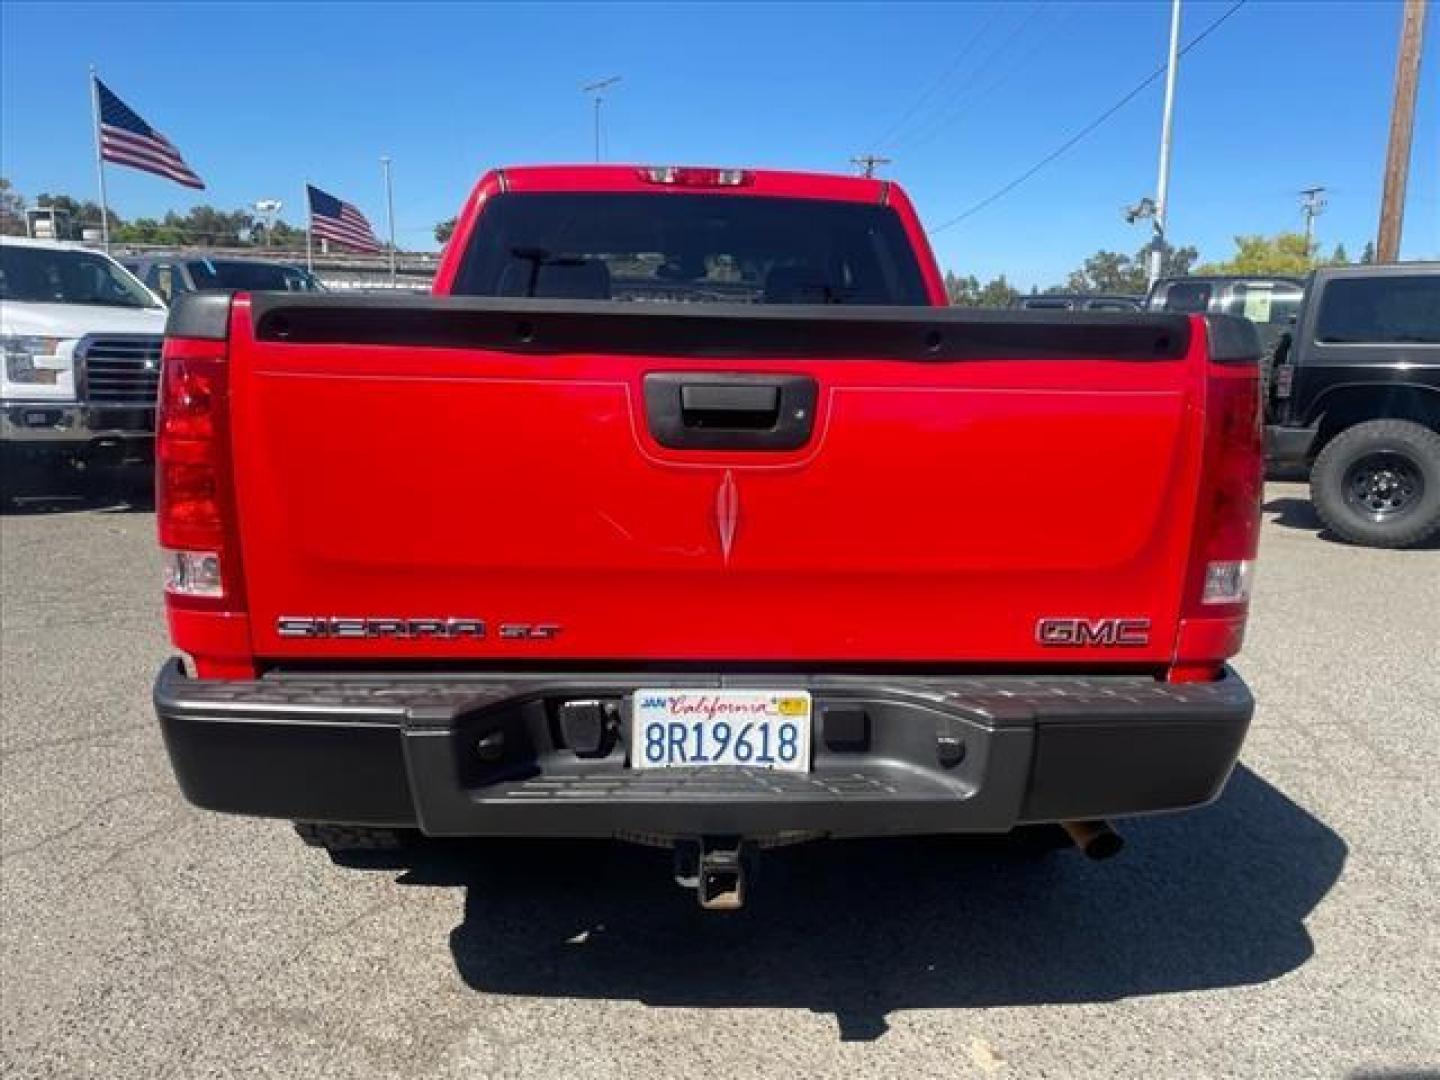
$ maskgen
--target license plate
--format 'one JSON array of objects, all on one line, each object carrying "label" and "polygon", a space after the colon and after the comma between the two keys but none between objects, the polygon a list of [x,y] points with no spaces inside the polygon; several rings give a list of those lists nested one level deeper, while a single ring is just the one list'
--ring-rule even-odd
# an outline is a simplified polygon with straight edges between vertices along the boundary
[{"label": "license plate", "polygon": [[809,692],[793,690],[702,690],[641,689],[634,692],[630,765],[640,769],[734,765],[800,772],[809,772],[812,702]]}]

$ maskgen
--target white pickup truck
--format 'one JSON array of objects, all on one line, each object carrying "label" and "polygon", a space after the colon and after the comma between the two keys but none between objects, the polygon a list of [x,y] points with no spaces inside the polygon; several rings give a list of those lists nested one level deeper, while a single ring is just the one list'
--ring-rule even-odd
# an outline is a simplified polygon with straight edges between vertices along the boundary
[{"label": "white pickup truck", "polygon": [[104,466],[147,463],[153,453],[154,416],[166,309],[158,297],[108,255],[73,244],[6,237],[0,243],[0,348],[4,354],[0,375],[0,500],[27,494],[58,494],[75,476]]}]

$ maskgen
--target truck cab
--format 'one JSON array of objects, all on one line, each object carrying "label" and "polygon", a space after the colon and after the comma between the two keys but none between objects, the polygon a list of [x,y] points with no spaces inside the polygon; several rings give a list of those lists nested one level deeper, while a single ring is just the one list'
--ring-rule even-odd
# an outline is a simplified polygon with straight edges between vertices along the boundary
[{"label": "truck cab", "polygon": [[151,458],[165,306],[158,297],[108,255],[73,243],[6,238],[0,244],[0,337],[5,361],[0,376],[0,465],[4,499],[27,494],[54,494],[66,479],[101,466],[148,462]]},{"label": "truck cab", "polygon": [[1316,270],[1292,328],[1276,346],[1266,403],[1268,456],[1273,467],[1308,470],[1315,510],[1334,533],[1349,542],[1380,547],[1414,547],[1440,534],[1440,263],[1415,263],[1380,266],[1329,267]]}]

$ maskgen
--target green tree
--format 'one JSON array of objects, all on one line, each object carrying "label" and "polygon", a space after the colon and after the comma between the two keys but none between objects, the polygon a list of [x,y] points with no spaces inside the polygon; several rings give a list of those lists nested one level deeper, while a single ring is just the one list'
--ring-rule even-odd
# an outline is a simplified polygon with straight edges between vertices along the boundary
[{"label": "green tree", "polygon": [[[1056,287],[1049,291],[1099,293],[1139,294],[1146,292],[1148,285],[1147,259],[1149,248],[1143,248],[1132,256],[1117,252],[1102,250],[1087,258],[1081,268],[1071,273],[1063,287]],[[1189,273],[1198,256],[1197,249],[1189,246],[1179,248],[1162,243],[1161,276],[1183,276]]]},{"label": "green tree", "polygon": [[982,285],[978,278],[973,275],[960,276],[952,271],[945,274],[944,281],[947,297],[951,306],[971,308],[978,307],[1007,307],[1021,294],[1008,281],[1003,274]]},{"label": "green tree", "polygon": [[443,245],[448,242],[454,231],[457,221],[455,217],[436,223],[434,230],[434,235],[437,242]]},{"label": "green tree", "polygon": [[[268,239],[268,245],[280,249],[300,251],[304,249],[306,242],[306,230],[290,225],[282,220],[276,220],[274,227]],[[266,240],[262,230],[256,243],[266,245]]]},{"label": "green tree", "polygon": [[1343,266],[1351,264],[1348,253],[1343,243],[1337,243],[1328,262],[1329,265]]},{"label": "green tree", "polygon": [[8,178],[0,177],[0,235],[26,235],[25,202],[24,197],[14,190]]},{"label": "green tree", "polygon": [[1234,238],[1236,250],[1232,258],[1223,262],[1206,264],[1200,268],[1199,273],[1240,274],[1305,274],[1313,267],[1315,251],[1302,234],[1291,232],[1281,232],[1273,236],[1253,235],[1241,235]]},{"label": "green tree", "polygon": [[185,239],[179,230],[153,218],[139,218],[132,221],[123,223],[112,231],[111,237],[114,242],[122,244],[174,245],[182,245]]},{"label": "green tree", "polygon": [[1081,268],[1068,276],[1065,287],[1067,291],[1087,293],[1133,293],[1143,291],[1146,281],[1146,274],[1142,259],[1117,252],[1101,250],[1086,259]]},{"label": "green tree", "polygon": [[1162,243],[1161,275],[1167,277],[1176,277],[1189,275],[1199,256],[1198,250],[1192,246],[1175,247],[1167,243]]},{"label": "green tree", "polygon": [[[89,200],[81,201],[65,194],[40,193],[36,198],[36,207],[52,208],[65,214],[68,218],[69,235],[60,238],[79,239],[87,228],[99,229],[101,221],[101,212],[98,204]],[[112,210],[108,210],[106,216],[109,226],[113,230],[122,224],[122,219]]]},{"label": "green tree", "polygon": [[984,307],[1009,307],[1019,298],[1020,293],[1002,274],[987,283],[980,289],[975,306]]},{"label": "green tree", "polygon": [[977,278],[972,275],[962,277],[948,270],[944,276],[944,284],[949,305],[959,307],[975,307],[980,289],[980,284]]},{"label": "green tree", "polygon": [[1376,249],[1373,241],[1367,241],[1358,262],[1362,265],[1373,265],[1376,260]]},{"label": "green tree", "polygon": [[252,222],[251,214],[247,210],[224,211],[210,205],[201,205],[191,209],[183,216],[172,213],[166,215],[165,224],[178,230],[185,236],[185,242],[206,247],[219,246],[230,247],[242,245],[241,235],[250,233]]}]

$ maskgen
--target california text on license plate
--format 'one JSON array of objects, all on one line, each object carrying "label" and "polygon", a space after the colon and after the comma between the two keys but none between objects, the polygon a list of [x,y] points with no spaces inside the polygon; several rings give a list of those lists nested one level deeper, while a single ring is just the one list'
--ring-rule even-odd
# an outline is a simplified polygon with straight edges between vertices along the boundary
[{"label": "california text on license plate", "polygon": [[736,765],[801,772],[809,771],[812,703],[809,692],[796,690],[710,690],[640,689],[634,693],[630,764],[640,769],[726,765]]}]

